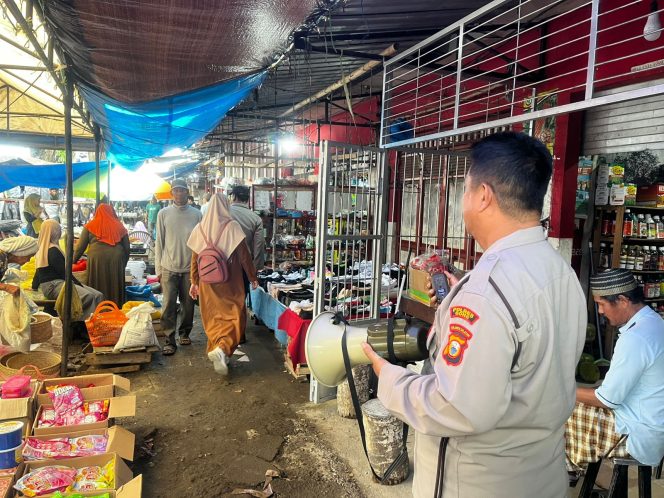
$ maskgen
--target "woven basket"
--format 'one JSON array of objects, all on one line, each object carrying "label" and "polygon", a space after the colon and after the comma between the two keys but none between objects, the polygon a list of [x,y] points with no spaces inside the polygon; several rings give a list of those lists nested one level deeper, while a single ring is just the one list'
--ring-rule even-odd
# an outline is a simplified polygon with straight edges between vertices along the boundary
[{"label": "woven basket", "polygon": [[16,352],[9,353],[0,357],[0,373],[7,377],[12,375],[16,375],[20,372],[34,378],[41,379],[50,376],[54,376],[58,374],[60,368],[61,356],[55,353],[43,351],[34,351],[26,353]]},{"label": "woven basket", "polygon": [[44,313],[37,313],[31,317],[31,343],[34,344],[46,342],[52,338],[53,334],[51,323],[51,316]]}]

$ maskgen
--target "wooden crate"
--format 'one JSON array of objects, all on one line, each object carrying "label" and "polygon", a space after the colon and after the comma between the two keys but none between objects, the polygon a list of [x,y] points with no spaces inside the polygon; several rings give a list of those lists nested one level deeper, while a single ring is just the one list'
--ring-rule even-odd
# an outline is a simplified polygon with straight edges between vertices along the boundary
[{"label": "wooden crate", "polygon": [[126,373],[140,370],[141,365],[148,364],[152,361],[152,357],[153,353],[158,352],[160,348],[156,347],[145,347],[122,351],[123,352],[114,352],[112,347],[99,347],[85,353],[85,364],[88,366],[84,373]]}]

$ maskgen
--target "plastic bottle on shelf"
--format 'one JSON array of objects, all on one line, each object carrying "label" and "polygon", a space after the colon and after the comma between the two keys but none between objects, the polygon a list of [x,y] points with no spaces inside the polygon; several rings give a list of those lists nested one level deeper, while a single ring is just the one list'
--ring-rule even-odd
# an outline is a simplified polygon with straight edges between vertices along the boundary
[{"label": "plastic bottle on shelf", "polygon": [[635,262],[635,257],[634,250],[635,252],[635,247],[634,245],[632,246],[627,246],[627,248],[626,269],[630,270],[634,270]]},{"label": "plastic bottle on shelf", "polygon": [[653,217],[655,222],[656,228],[656,238],[659,239],[664,239],[664,224],[661,219],[659,215],[657,215]]},{"label": "plastic bottle on shelf", "polygon": [[621,247],[620,257],[619,268],[624,269],[628,268],[627,267],[627,252],[628,246],[623,244]]},{"label": "plastic bottle on shelf", "polygon": [[660,271],[664,271],[664,246],[660,246],[658,250],[658,268],[656,268]]},{"label": "plastic bottle on shelf", "polygon": [[659,268],[659,256],[658,251],[656,246],[651,246],[650,249],[650,260],[649,269],[652,271],[657,271]]},{"label": "plastic bottle on shelf", "polygon": [[630,209],[626,209],[625,212],[623,226],[623,237],[630,237],[632,236],[633,226],[631,211]]},{"label": "plastic bottle on shelf", "polygon": [[636,268],[638,269],[646,271],[650,269],[650,250],[649,246],[643,246],[641,249],[641,261],[640,268]]},{"label": "plastic bottle on shelf", "polygon": [[641,246],[633,246],[634,248],[634,270],[638,271],[642,271],[643,269],[643,254]]},{"label": "plastic bottle on shelf", "polygon": [[647,238],[648,230],[647,223],[643,214],[639,214],[638,217],[638,237],[641,238]]},{"label": "plastic bottle on shelf", "polygon": [[601,241],[600,245],[599,254],[599,268],[601,269],[605,269],[607,268],[606,264],[607,248],[605,243]]},{"label": "plastic bottle on shelf", "polygon": [[632,232],[631,237],[638,237],[639,225],[638,217],[636,213],[632,211],[631,215],[632,219]]},{"label": "plastic bottle on shelf", "polygon": [[650,239],[656,239],[657,237],[657,231],[656,224],[651,214],[648,213],[646,217],[646,221],[648,229],[647,237]]},{"label": "plastic bottle on shelf", "polygon": [[655,277],[653,278],[652,291],[653,298],[660,298],[661,296],[661,281],[660,277]]}]

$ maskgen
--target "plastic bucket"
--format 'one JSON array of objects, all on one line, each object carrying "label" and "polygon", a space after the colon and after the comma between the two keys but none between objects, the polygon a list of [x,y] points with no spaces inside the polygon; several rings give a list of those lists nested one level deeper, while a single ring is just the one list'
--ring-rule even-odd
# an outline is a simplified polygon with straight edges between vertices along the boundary
[{"label": "plastic bucket", "polygon": [[[20,421],[8,421],[0,423],[0,451],[8,451],[6,450],[14,449],[22,443],[22,435],[24,427],[24,423]],[[5,469],[9,467],[1,467]]]},{"label": "plastic bucket", "polygon": [[5,450],[0,451],[0,469],[9,469],[17,467],[23,460],[22,457],[22,444],[19,444],[17,447]]}]

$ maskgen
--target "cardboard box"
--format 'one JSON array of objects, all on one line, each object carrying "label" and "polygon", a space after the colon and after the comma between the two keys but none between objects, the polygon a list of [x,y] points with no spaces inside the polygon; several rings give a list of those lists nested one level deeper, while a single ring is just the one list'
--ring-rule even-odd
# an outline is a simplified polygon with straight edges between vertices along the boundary
[{"label": "cardboard box", "polygon": [[436,305],[436,301],[429,295],[430,289],[427,287],[431,285],[431,278],[428,272],[412,268],[409,268],[409,296],[413,299],[426,305],[432,307]]},{"label": "cardboard box", "polygon": [[41,385],[39,381],[32,380],[30,386],[32,389],[32,393],[28,398],[5,399],[0,399],[0,421],[18,420],[24,423],[24,437],[30,434],[31,427],[34,417],[36,407],[35,400]]},{"label": "cardboard box", "polygon": [[[71,459],[53,460],[23,463],[18,467],[17,474],[17,481],[21,477],[39,468],[54,465],[62,465],[78,469],[89,466],[104,466],[113,458],[115,470],[115,485],[113,490],[99,490],[92,492],[82,492],[81,495],[86,496],[94,496],[108,491],[113,498],[141,498],[142,476],[133,477],[133,473],[120,457],[114,453],[107,453],[100,455]],[[40,496],[44,497],[52,497],[54,493]],[[17,497],[23,497],[23,494],[17,493]]]},{"label": "cardboard box", "polygon": [[106,453],[115,453],[126,460],[133,461],[135,442],[135,435],[131,432],[119,426],[102,429],[95,429],[63,433],[56,435],[49,435],[33,436],[31,437],[43,441],[61,437],[76,438],[91,435],[107,435],[108,441],[106,449]]},{"label": "cardboard box", "polygon": [[[33,431],[33,435],[37,436],[48,435],[61,435],[76,432],[99,429],[105,429],[109,427],[113,419],[123,417],[131,417],[135,416],[136,408],[136,396],[123,396],[119,397],[110,398],[109,411],[109,416],[105,421],[87,424],[83,424],[72,426],[48,427],[41,428],[36,426],[44,408],[54,406],[50,404],[41,405],[36,413]],[[107,398],[93,400],[86,401],[100,401]]]},{"label": "cardboard box", "polygon": [[[47,387],[65,384],[78,386],[81,390],[84,400],[90,400],[109,399],[119,395],[121,390],[127,393],[130,391],[130,382],[128,378],[113,374],[93,374],[73,377],[58,378],[48,379],[43,382],[37,398],[39,406],[52,404],[51,400],[47,392]],[[92,384],[96,387],[86,387]]]},{"label": "cardboard box", "polygon": [[637,205],[641,206],[656,207],[664,207],[664,183],[657,183],[649,186],[639,186],[637,190],[636,201]]}]

